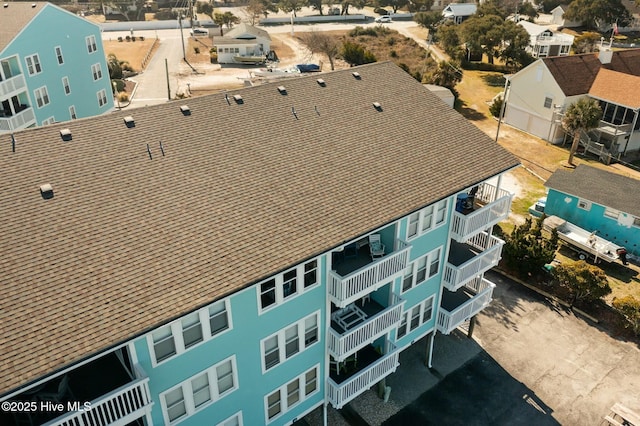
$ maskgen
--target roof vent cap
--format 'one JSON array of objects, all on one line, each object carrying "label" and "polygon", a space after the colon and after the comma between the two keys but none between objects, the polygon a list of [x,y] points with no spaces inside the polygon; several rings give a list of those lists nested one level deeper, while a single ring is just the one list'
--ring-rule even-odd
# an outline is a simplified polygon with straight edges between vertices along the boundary
[{"label": "roof vent cap", "polygon": [[380,103],[378,102],[373,102],[373,106],[376,110],[381,112],[382,111],[382,107]]},{"label": "roof vent cap", "polygon": [[64,128],[60,130],[60,134],[63,141],[68,141],[72,140],[72,136],[71,132],[69,128]]},{"label": "roof vent cap", "polygon": [[237,94],[233,96],[234,101],[238,104],[243,104],[244,102],[244,101],[241,95]]},{"label": "roof vent cap", "polygon": [[321,87],[325,87],[326,85],[326,83],[324,79],[318,78],[320,79],[317,79],[318,86],[319,84]]},{"label": "roof vent cap", "polygon": [[183,115],[191,115],[191,111],[188,105],[184,105],[180,106],[180,111],[181,111]]},{"label": "roof vent cap", "polygon": [[36,3],[32,3],[31,6],[33,8],[37,7],[36,6]]},{"label": "roof vent cap", "polygon": [[135,127],[135,122],[132,116],[127,116],[123,118],[123,120],[128,129],[129,128]]},{"label": "roof vent cap", "polygon": [[278,90],[280,94],[285,95],[287,95],[287,91],[285,86],[278,86],[277,89]]},{"label": "roof vent cap", "polygon": [[53,189],[51,184],[47,183],[42,185],[41,185],[39,189],[40,189],[41,195],[44,199],[48,199],[53,198]]},{"label": "roof vent cap", "polygon": [[361,80],[361,75],[357,72],[352,72],[353,77],[358,80]]},{"label": "roof vent cap", "polygon": [[8,8],[9,4],[8,3],[4,3],[3,6],[4,8]]}]

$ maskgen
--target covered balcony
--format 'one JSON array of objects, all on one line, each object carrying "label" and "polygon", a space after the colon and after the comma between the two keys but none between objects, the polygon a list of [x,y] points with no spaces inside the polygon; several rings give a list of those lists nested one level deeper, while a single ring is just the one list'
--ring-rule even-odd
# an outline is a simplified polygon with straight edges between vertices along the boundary
[{"label": "covered balcony", "polygon": [[8,132],[23,129],[32,126],[36,124],[35,115],[33,108],[26,104],[26,92],[1,101],[0,116],[0,132]]},{"label": "covered balcony", "polygon": [[395,371],[398,366],[399,349],[388,342],[389,350],[387,354],[382,355],[371,345],[365,347],[343,362],[331,361],[331,367],[330,376],[327,381],[328,400],[336,409],[340,409],[349,402],[381,380]]},{"label": "covered balcony", "polygon": [[405,301],[393,293],[391,306],[384,307],[368,296],[360,302],[356,302],[344,308],[336,310],[331,316],[331,327],[327,336],[329,351],[332,357],[338,361],[343,361],[357,351],[370,344],[374,341],[399,325]]},{"label": "covered balcony", "polygon": [[438,314],[437,323],[437,330],[444,334],[448,334],[485,308],[492,301],[492,295],[495,284],[483,278],[476,278],[469,284],[455,292],[445,291],[443,292],[441,304]]},{"label": "covered balcony", "polygon": [[16,92],[26,89],[26,80],[23,74],[17,74],[9,78],[0,80],[0,99],[5,98]]},{"label": "covered balcony", "polygon": [[457,242],[464,242],[481,232],[506,219],[508,216],[513,194],[499,188],[490,184],[484,183],[478,187],[477,192],[458,195],[456,207],[452,217],[451,235]]},{"label": "covered balcony", "polygon": [[466,243],[459,243],[452,239],[448,259],[444,269],[443,284],[449,291],[455,291],[481,275],[488,270],[496,266],[501,258],[501,253],[504,242],[500,239],[483,232],[473,237]]},{"label": "covered balcony", "polygon": [[[47,404],[58,404],[63,408],[59,411],[46,409],[33,412],[9,413],[0,413],[0,425],[24,425],[69,426],[74,425],[93,426],[143,424],[143,418],[151,409],[151,400],[146,373],[138,366],[131,366],[125,349],[120,349],[30,389],[12,398],[16,401],[33,401],[40,407]],[[85,406],[88,401],[90,405]]]},{"label": "covered balcony", "polygon": [[391,244],[385,244],[385,250],[383,255],[375,258],[371,255],[367,239],[363,239],[345,247],[341,252],[335,252],[332,260],[333,270],[329,271],[328,283],[330,299],[338,308],[343,308],[385,284],[403,271],[407,264],[409,257],[410,245],[404,241],[396,240]]}]

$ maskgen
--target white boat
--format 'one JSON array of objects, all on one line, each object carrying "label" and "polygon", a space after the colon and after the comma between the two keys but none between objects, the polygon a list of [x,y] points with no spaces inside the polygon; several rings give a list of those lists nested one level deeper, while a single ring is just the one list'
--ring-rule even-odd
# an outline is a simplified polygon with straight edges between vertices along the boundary
[{"label": "white boat", "polygon": [[572,249],[578,252],[580,258],[585,260],[588,254],[592,255],[596,264],[600,259],[610,263],[619,258],[618,251],[624,248],[615,244],[603,238],[596,235],[596,231],[590,232],[557,216],[548,216],[543,223],[543,228],[549,231],[555,228],[558,232],[558,237],[570,245]]},{"label": "white boat", "polygon": [[233,57],[234,61],[239,63],[252,64],[259,64],[264,63],[266,59],[264,55],[248,55],[244,56],[242,55],[238,55]]},{"label": "white boat", "polygon": [[298,76],[301,74],[298,68],[294,67],[288,68],[276,68],[268,67],[266,68],[261,68],[258,70],[252,72],[254,76],[259,77],[269,78]]}]

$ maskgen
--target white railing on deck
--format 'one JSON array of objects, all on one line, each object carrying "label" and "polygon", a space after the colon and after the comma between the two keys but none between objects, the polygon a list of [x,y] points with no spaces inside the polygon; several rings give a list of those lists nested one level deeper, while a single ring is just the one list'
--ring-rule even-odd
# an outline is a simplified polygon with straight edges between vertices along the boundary
[{"label": "white railing on deck", "polygon": [[504,241],[494,236],[490,236],[486,233],[480,233],[468,241],[468,244],[481,251],[481,252],[461,265],[456,266],[448,262],[445,265],[443,279],[443,285],[451,291],[455,291],[476,277],[497,265],[501,258],[501,253]]},{"label": "white railing on deck", "polygon": [[409,258],[410,245],[403,241],[397,239],[397,249],[393,252],[368,264],[361,268],[343,277],[334,271],[329,271],[329,281],[328,285],[330,298],[340,308],[344,307],[375,289],[377,285],[382,284],[386,280],[397,274],[402,272],[406,266]]},{"label": "white railing on deck", "polygon": [[26,80],[23,74],[17,75],[2,81],[0,81],[0,98],[8,97],[12,93],[24,88],[26,88]]},{"label": "white railing on deck", "polygon": [[342,407],[385,377],[392,373],[397,369],[398,365],[399,350],[392,346],[392,351],[383,357],[379,359],[357,374],[342,383],[336,384],[330,377],[327,381],[328,397],[331,404],[337,409],[341,409]]},{"label": "white railing on deck", "polygon": [[441,307],[438,311],[437,330],[444,334],[448,334],[469,319],[478,313],[488,305],[492,299],[492,295],[495,284],[485,279],[477,279],[468,287],[477,293],[476,295],[450,312],[447,311]]},{"label": "white railing on deck", "polygon": [[148,384],[149,380],[140,366],[136,366],[136,370],[141,377],[91,402],[89,410],[85,411],[70,412],[46,424],[46,426],[123,426],[143,416],[149,410],[152,403]]},{"label": "white railing on deck", "polygon": [[[512,194],[502,190],[498,192],[499,197],[497,200],[489,202],[482,207],[466,215],[456,211],[453,212],[451,231],[452,237],[461,243],[481,232],[489,228],[503,220],[507,219],[512,199]],[[487,190],[491,195],[496,191],[489,188]]]},{"label": "white railing on deck", "polygon": [[375,315],[367,319],[363,322],[341,334],[331,328],[329,330],[328,339],[329,353],[338,361],[342,361],[353,353],[374,341],[377,338],[383,335],[391,329],[397,327],[401,320],[401,316],[405,301],[394,293],[392,305]]},{"label": "white railing on deck", "polygon": [[29,107],[24,110],[12,116],[8,117],[0,117],[0,131],[13,131],[18,130],[29,127],[30,125],[35,124],[35,116],[34,111],[32,107]]},{"label": "white railing on deck", "polygon": [[479,201],[483,203],[490,203],[499,199],[507,196],[511,197],[511,194],[507,191],[502,189],[498,189],[496,186],[485,182],[479,186],[479,190],[474,197]]}]

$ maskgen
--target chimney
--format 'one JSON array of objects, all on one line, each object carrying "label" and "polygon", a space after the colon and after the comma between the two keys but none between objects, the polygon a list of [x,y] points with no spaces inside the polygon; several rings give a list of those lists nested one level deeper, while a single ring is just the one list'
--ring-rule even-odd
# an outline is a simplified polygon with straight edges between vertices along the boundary
[{"label": "chimney", "polygon": [[608,47],[601,46],[598,57],[600,61],[603,65],[610,64],[612,59],[613,51]]}]

